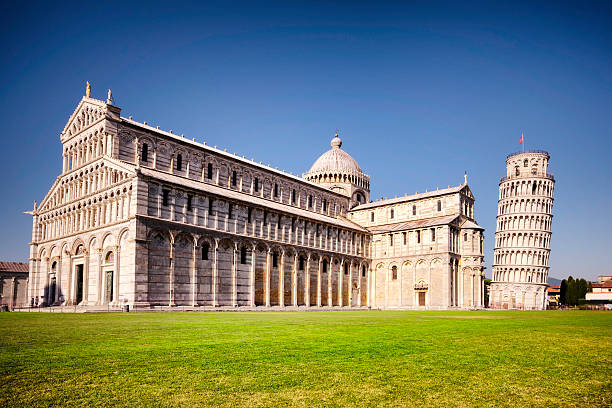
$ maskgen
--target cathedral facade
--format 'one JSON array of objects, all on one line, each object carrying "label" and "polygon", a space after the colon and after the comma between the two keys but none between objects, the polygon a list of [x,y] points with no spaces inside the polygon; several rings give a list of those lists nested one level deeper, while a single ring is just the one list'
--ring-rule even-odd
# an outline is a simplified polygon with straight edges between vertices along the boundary
[{"label": "cathedral facade", "polygon": [[424,309],[479,308],[484,302],[483,230],[474,221],[474,198],[466,182],[459,186],[375,202],[370,202],[370,179],[351,156],[341,149],[342,142],[336,134],[330,147],[301,178],[217,148],[121,116],[109,95],[107,102],[91,98],[88,89],[60,135],[62,146],[62,171],[40,205],[34,205],[29,267],[29,295],[47,305],[73,305],[87,308],[128,306],[140,308],[183,306],[193,308],[316,307],[355,307]]}]

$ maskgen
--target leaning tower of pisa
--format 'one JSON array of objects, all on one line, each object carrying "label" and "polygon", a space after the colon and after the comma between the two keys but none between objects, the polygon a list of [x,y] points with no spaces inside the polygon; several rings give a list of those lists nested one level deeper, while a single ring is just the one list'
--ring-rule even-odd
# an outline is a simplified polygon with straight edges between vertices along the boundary
[{"label": "leaning tower of pisa", "polygon": [[547,171],[549,154],[543,151],[526,151],[509,155],[506,159],[507,173],[500,181],[493,267],[489,301],[490,307],[501,309],[544,309],[546,305],[546,292],[548,277],[554,185],[554,176]]}]

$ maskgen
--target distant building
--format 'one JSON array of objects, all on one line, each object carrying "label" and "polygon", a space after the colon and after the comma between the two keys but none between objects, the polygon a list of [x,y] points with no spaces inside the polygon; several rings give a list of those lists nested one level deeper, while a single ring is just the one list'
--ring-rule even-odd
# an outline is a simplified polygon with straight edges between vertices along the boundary
[{"label": "distant building", "polygon": [[29,269],[29,264],[22,262],[6,262],[0,261],[0,304],[8,306],[10,309],[27,305],[29,301],[27,298],[27,292]]},{"label": "distant building", "polygon": [[549,305],[557,305],[559,304],[560,294],[560,286],[551,286],[547,288],[547,293],[548,301]]},{"label": "distant building", "polygon": [[586,300],[588,301],[592,300],[597,301],[608,301],[612,302],[612,276],[598,276],[598,282],[592,284],[592,292],[588,292],[586,295]]}]

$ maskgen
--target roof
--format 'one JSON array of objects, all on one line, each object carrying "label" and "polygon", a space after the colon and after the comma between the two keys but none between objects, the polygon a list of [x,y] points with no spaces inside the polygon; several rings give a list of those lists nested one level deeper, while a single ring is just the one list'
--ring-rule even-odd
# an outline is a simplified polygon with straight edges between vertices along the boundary
[{"label": "roof", "polygon": [[355,159],[346,152],[340,148],[342,144],[341,139],[336,135],[331,142],[332,149],[326,152],[319,157],[312,166],[309,171],[309,173],[332,171],[350,171],[363,172]]},{"label": "roof", "polygon": [[462,183],[461,185],[447,188],[443,189],[433,190],[428,192],[415,194],[406,196],[372,202],[363,204],[353,208],[351,211],[356,211],[379,207],[382,206],[395,204],[417,200],[425,198],[434,197],[449,194],[456,193],[460,191],[468,185]]},{"label": "roof", "polygon": [[548,292],[551,293],[559,293],[560,291],[560,286],[549,286],[547,289]]},{"label": "roof", "polygon": [[462,229],[473,229],[484,230],[484,229],[474,222],[469,220],[466,220],[461,226]]},{"label": "roof", "polygon": [[25,273],[29,273],[29,264],[26,262],[10,262],[0,261],[0,272],[12,272]]},{"label": "roof", "polygon": [[335,195],[341,197],[346,197],[341,194],[318,184],[307,180],[297,175],[291,174],[273,167],[247,159],[243,156],[239,156],[235,153],[231,153],[208,145],[204,143],[197,142],[188,138],[177,135],[151,126],[147,124],[141,123],[125,117],[120,117],[121,121],[132,126],[143,129],[147,131],[163,135],[172,139],[197,147],[206,151],[213,152],[221,156],[247,164],[281,176],[289,178],[309,186]]},{"label": "roof", "polygon": [[371,227],[367,228],[368,231],[375,234],[380,233],[384,233],[393,232],[412,229],[429,227],[441,225],[446,225],[454,221],[461,216],[455,215],[450,215],[452,216],[447,216],[414,221],[402,222]]},{"label": "roof", "polygon": [[255,206],[263,207],[285,213],[289,213],[302,218],[318,221],[324,223],[335,225],[339,227],[366,232],[367,230],[350,221],[340,218],[336,218],[284,204],[271,200],[253,196],[214,185],[201,182],[143,167],[140,170],[142,174],[167,182],[182,185],[186,187],[239,201],[247,202]]}]

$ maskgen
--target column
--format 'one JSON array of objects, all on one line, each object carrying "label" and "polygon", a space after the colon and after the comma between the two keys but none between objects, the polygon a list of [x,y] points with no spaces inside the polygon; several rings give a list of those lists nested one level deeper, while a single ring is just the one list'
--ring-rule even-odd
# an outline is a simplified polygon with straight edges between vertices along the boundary
[{"label": "column", "polygon": [[238,253],[237,244],[233,243],[234,249],[233,247],[232,269],[232,304],[233,308],[238,306],[237,299],[237,259]]},{"label": "column", "polygon": [[61,285],[62,279],[61,281],[62,269],[62,259],[61,252],[62,250],[60,248],[60,256],[58,260],[58,266],[56,276],[56,284],[55,297],[54,301],[59,303],[60,301]]},{"label": "column", "polygon": [[104,288],[102,280],[103,280],[102,259],[102,250],[98,248],[98,282],[97,289],[98,297],[97,304],[101,306],[104,302],[103,289]]},{"label": "column", "polygon": [[368,307],[372,307],[372,293],[373,289],[372,289],[374,285],[372,284],[373,280],[374,282],[375,276],[372,270],[371,265],[367,265],[367,275],[366,279],[367,283],[367,297],[366,302]]},{"label": "column", "polygon": [[175,262],[174,257],[176,248],[174,242],[171,242],[170,248],[171,250],[169,261],[170,261],[169,280],[169,306],[175,306],[174,297],[174,282]]},{"label": "column", "polygon": [[280,260],[279,281],[279,304],[282,308],[283,307],[285,306],[284,299],[284,251],[281,251]]},{"label": "column", "polygon": [[317,272],[317,306],[320,307],[322,306],[322,295],[321,291],[322,265],[322,257],[319,257],[318,267]]},{"label": "column", "polygon": [[270,284],[271,264],[270,260],[271,254],[271,250],[272,249],[268,248],[266,258],[266,263],[265,284],[265,303],[266,307],[270,307]]},{"label": "column", "polygon": [[213,307],[218,307],[217,296],[217,292],[218,290],[217,285],[218,277],[217,279],[218,271],[218,239],[215,239],[213,251],[213,261],[212,291],[213,296],[212,303]]},{"label": "column", "polygon": [[253,246],[251,250],[251,259],[250,282],[250,305],[251,307],[255,307],[255,271],[256,257],[255,253],[256,249],[256,246]]},{"label": "column", "polygon": [[297,269],[298,255],[296,251],[294,254],[294,258],[292,276],[292,296],[293,306],[297,307],[298,306],[297,297]]},{"label": "column", "polygon": [[343,305],[343,282],[344,268],[344,264],[345,260],[343,258],[340,263],[340,267],[338,279],[339,284],[338,285],[338,302],[340,307],[344,306]]},{"label": "column", "polygon": [[474,285],[474,281],[475,277],[473,273],[471,273],[470,276],[471,280],[470,278],[470,303],[473,308],[475,307],[475,300]]},{"label": "column", "polygon": [[192,307],[198,306],[197,305],[197,250],[198,246],[197,245],[197,240],[193,242],[192,264],[191,287]]},{"label": "column", "polygon": [[308,253],[306,263],[305,284],[305,305],[310,308],[310,261],[311,255],[312,254]]},{"label": "column", "polygon": [[328,297],[327,303],[329,307],[333,306],[333,292],[332,288],[333,270],[333,264],[334,258],[330,256],[330,259],[328,267]]},{"label": "column", "polygon": [[349,264],[349,274],[348,293],[348,306],[352,308],[352,292],[353,294],[352,286],[353,268],[353,264],[352,259]]},{"label": "column", "polygon": [[361,273],[363,266],[361,262],[358,266],[357,274],[358,278],[358,295],[357,306],[359,307],[363,306],[361,305],[362,299],[362,278]]},{"label": "column", "polygon": [[[89,277],[89,255],[87,252],[84,257],[84,262],[83,269],[84,267],[83,276],[83,298],[82,305],[87,305],[88,303],[88,299]],[[56,287],[56,291],[57,293],[57,289]]]}]

